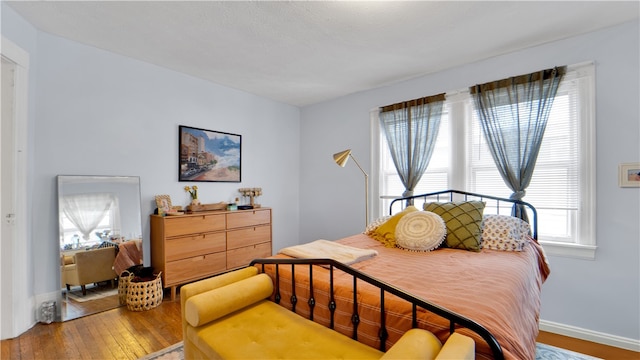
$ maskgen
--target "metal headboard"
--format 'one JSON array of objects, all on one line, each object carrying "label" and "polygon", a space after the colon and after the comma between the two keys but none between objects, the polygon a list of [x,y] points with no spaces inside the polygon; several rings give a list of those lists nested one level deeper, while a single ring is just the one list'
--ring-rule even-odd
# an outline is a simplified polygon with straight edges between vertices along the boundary
[{"label": "metal headboard", "polygon": [[412,204],[417,198],[425,202],[430,201],[441,202],[477,200],[487,202],[489,207],[496,207],[496,213],[500,214],[501,208],[508,208],[509,215],[514,204],[522,205],[530,212],[531,216],[529,220],[532,231],[532,237],[536,240],[538,239],[537,212],[534,206],[529,203],[520,200],[516,200],[481,194],[457,190],[445,190],[441,191],[393,199],[389,207],[389,215],[394,214],[394,206],[403,208],[403,204]]}]

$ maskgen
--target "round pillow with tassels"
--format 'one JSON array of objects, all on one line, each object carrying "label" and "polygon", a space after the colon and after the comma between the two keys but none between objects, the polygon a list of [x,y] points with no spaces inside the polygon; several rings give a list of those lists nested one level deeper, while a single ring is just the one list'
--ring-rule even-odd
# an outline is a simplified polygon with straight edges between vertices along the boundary
[{"label": "round pillow with tassels", "polygon": [[438,215],[429,211],[417,211],[408,214],[401,218],[397,225],[395,230],[396,246],[403,249],[413,251],[430,251],[437,248],[442,244],[446,237],[446,226],[444,220]]}]

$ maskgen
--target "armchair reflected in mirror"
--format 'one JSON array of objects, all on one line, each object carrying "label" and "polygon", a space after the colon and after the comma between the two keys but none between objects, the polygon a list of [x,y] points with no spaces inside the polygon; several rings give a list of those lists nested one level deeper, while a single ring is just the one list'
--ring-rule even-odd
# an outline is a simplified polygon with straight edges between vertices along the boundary
[{"label": "armchair reflected in mirror", "polygon": [[117,176],[75,176],[59,175],[58,180],[58,201],[60,260],[61,296],[61,321],[69,320],[120,306],[117,283],[119,275],[131,266],[143,263],[142,244],[142,225],[139,177]]}]

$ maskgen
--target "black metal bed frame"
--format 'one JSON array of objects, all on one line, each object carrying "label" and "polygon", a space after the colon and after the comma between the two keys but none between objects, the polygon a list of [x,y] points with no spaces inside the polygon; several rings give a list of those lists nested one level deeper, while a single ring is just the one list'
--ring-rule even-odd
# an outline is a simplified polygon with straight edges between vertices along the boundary
[{"label": "black metal bed frame", "polygon": [[[359,322],[357,288],[359,281],[370,284],[380,289],[380,328],[379,335],[381,351],[386,351],[386,341],[388,337],[385,321],[385,294],[392,294],[412,304],[412,327],[418,327],[417,311],[418,307],[445,318],[449,321],[449,333],[453,333],[456,328],[466,328],[474,332],[487,342],[495,359],[500,360],[505,359],[501,346],[495,338],[486,328],[472,320],[445,308],[415,296],[390,284],[379,280],[344,264],[331,259],[297,259],[270,258],[266,259],[254,259],[249,266],[261,265],[261,272],[265,271],[265,265],[275,265],[275,290],[274,299],[276,303],[280,303],[281,298],[280,289],[280,266],[291,266],[291,297],[292,311],[296,312],[297,302],[295,273],[296,265],[307,265],[309,273],[309,298],[307,302],[309,309],[309,319],[313,320],[316,303],[314,296],[313,269],[315,265],[321,265],[329,268],[329,285],[330,291],[328,308],[330,312],[330,328],[334,330],[334,315],[336,308],[336,303],[334,297],[334,268],[353,276],[353,307],[351,321],[353,328],[352,338],[357,340]],[[418,199],[428,200],[433,199],[438,202],[445,201],[456,201],[456,194],[464,201],[471,199],[482,201],[491,200],[495,203],[496,210],[499,215],[501,203],[507,203],[511,207],[516,204],[522,205],[533,214],[531,224],[533,238],[537,240],[537,210],[527,202],[457,190],[445,190],[442,191],[394,199],[389,206],[389,215],[393,214],[393,206],[399,203],[413,204],[413,200]]]},{"label": "black metal bed frame", "polygon": [[353,327],[352,339],[358,340],[358,327],[359,323],[357,287],[359,281],[370,284],[380,289],[380,328],[379,335],[381,351],[386,351],[386,341],[388,337],[385,319],[385,293],[392,294],[412,304],[412,328],[418,327],[417,311],[418,307],[445,318],[449,321],[449,333],[453,333],[457,327],[464,327],[476,333],[487,342],[496,360],[504,359],[502,348],[493,335],[485,328],[476,322],[454,312],[420,298],[387,283],[379,280],[337,261],[330,259],[292,259],[270,258],[266,259],[254,259],[249,266],[261,265],[261,272],[265,271],[265,265],[275,265],[275,290],[274,301],[279,304],[281,299],[280,288],[280,266],[291,265],[291,296],[290,301],[292,305],[291,311],[295,313],[297,304],[295,272],[296,265],[307,265],[309,273],[309,298],[307,302],[309,309],[309,319],[313,320],[316,303],[314,295],[313,270],[314,265],[322,265],[329,268],[329,301],[328,308],[330,312],[330,328],[334,330],[334,315],[336,308],[336,303],[334,297],[334,267],[352,276],[353,280],[352,294],[353,298],[353,306],[351,320]]},{"label": "black metal bed frame", "polygon": [[390,204],[389,209],[389,215],[393,214],[394,205],[403,203],[408,204],[412,204],[414,199],[421,199],[426,202],[429,198],[435,199],[436,202],[447,201],[456,201],[454,197],[456,194],[461,196],[463,201],[472,200],[486,201],[488,199],[492,200],[495,205],[498,214],[500,213],[501,203],[508,203],[511,211],[511,207],[516,204],[524,206],[527,210],[531,211],[532,217],[530,225],[532,229],[532,236],[536,241],[538,238],[538,229],[537,212],[534,206],[529,203],[520,200],[516,200],[475,193],[457,190],[444,190],[442,191],[422,194],[394,199]]}]

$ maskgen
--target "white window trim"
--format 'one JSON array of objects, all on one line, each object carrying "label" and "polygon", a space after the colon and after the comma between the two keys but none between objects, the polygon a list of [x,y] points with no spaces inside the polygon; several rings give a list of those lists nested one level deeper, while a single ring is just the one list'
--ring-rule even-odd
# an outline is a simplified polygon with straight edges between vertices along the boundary
[{"label": "white window trim", "polygon": [[[580,193],[590,195],[582,198],[579,215],[581,226],[578,230],[577,236],[583,240],[580,244],[539,240],[547,255],[590,260],[594,260],[596,251],[596,182],[595,113],[595,65],[593,61],[567,66],[567,72],[576,71],[582,76],[588,76],[588,80],[582,85],[588,87],[590,96],[581,99],[581,109],[583,113],[580,140],[582,142],[581,151],[580,167],[582,172],[580,176]],[[380,191],[381,177],[379,152],[380,130],[378,119],[378,108],[370,110],[371,130],[371,148],[372,190],[370,194],[371,214],[378,214],[387,215],[388,209],[380,209]],[[468,91],[464,90],[447,92],[447,101],[454,101]],[[463,189],[458,183],[466,181],[450,173],[452,182],[450,188],[457,189]],[[456,162],[456,157],[465,153],[463,149],[458,149],[451,160]],[[457,136],[452,132],[451,136]]]},{"label": "white window trim", "polygon": [[380,151],[379,146],[381,138],[380,137],[380,127],[378,114],[379,110],[378,108],[370,109],[370,155],[371,162],[369,168],[372,169],[370,179],[371,183],[370,186],[371,188],[369,192],[370,215],[374,214],[372,219],[367,219],[370,221],[374,220],[380,216],[380,214],[387,214],[388,209],[381,209],[380,203],[380,188],[381,180]]},{"label": "white window trim", "polygon": [[550,255],[590,260],[594,260],[596,251],[596,169],[595,108],[596,91],[595,82],[595,63],[591,61],[572,65],[567,67],[567,72],[577,71],[580,77],[584,76],[590,79],[583,84],[591,96],[581,99],[582,123],[579,139],[582,143],[580,157],[580,167],[582,171],[580,175],[580,193],[590,195],[582,198],[579,215],[581,226],[578,230],[578,237],[584,240],[579,244],[543,241],[539,241],[545,250],[546,254]]},{"label": "white window trim", "polygon": [[566,243],[557,242],[539,241],[545,251],[545,255],[549,255],[572,258],[591,260],[595,260],[595,253],[598,246],[580,244]]}]

